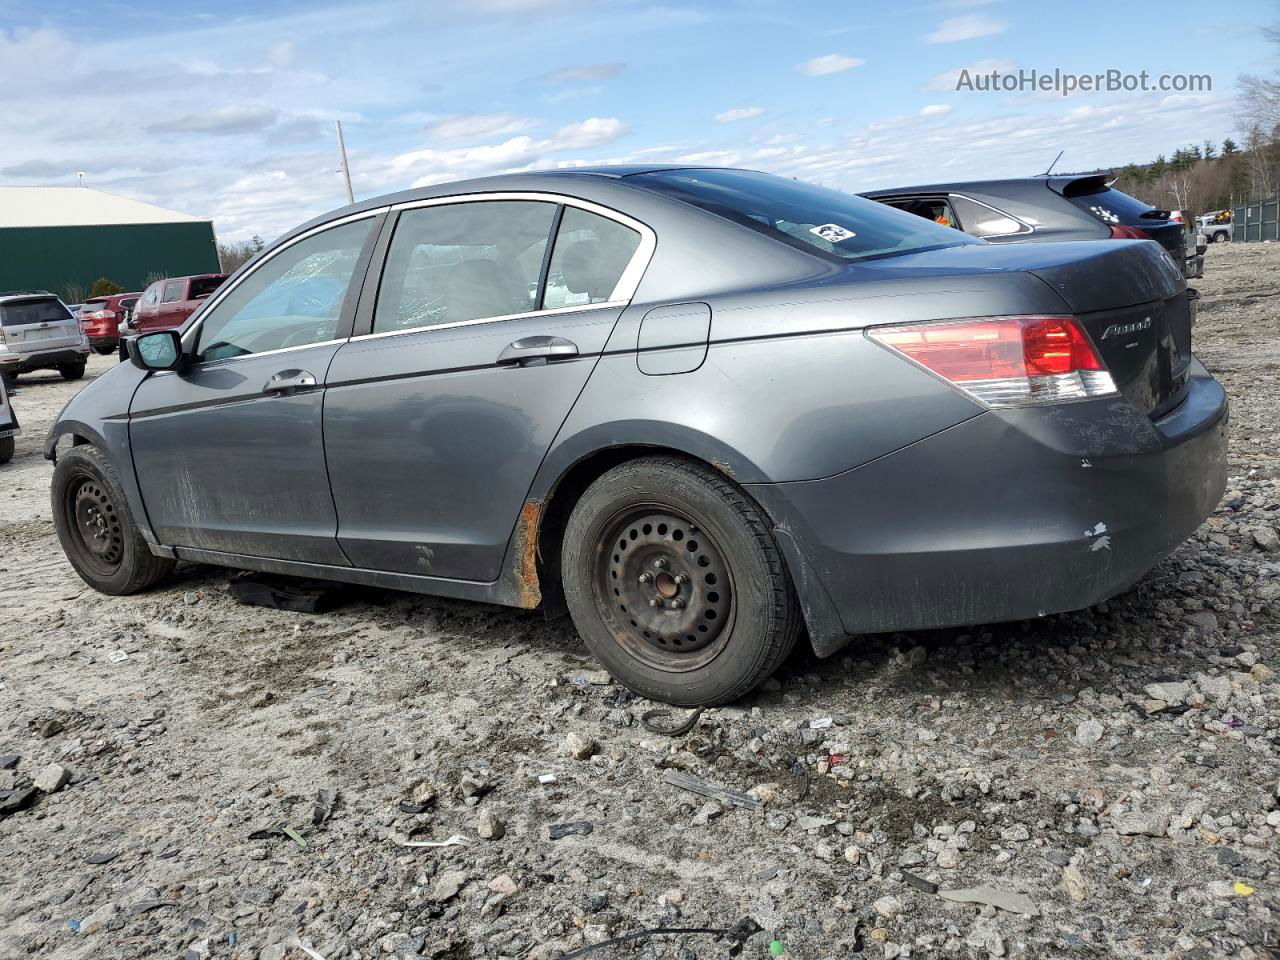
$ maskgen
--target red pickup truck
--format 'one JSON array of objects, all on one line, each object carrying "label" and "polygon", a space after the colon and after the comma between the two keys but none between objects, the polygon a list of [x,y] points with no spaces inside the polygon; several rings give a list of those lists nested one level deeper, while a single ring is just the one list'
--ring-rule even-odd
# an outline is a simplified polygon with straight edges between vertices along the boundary
[{"label": "red pickup truck", "polygon": [[163,279],[153,283],[145,290],[134,309],[131,326],[136,333],[179,327],[228,277],[224,273]]}]

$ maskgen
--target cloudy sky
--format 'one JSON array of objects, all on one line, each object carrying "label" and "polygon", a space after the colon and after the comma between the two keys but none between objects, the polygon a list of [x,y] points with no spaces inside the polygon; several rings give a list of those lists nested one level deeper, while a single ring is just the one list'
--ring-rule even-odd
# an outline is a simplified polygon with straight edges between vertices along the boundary
[{"label": "cloudy sky", "polygon": [[[46,0],[0,0],[0,184],[72,184],[83,170],[86,184],[212,218],[221,239],[273,236],[344,201],[332,121],[342,119],[357,197],[496,172],[585,163],[652,162],[747,166],[854,191],[931,180],[1040,173],[1062,148],[1061,170],[1146,161],[1186,143],[1232,135],[1236,76],[1275,65],[1257,27],[1280,16],[1271,0],[1165,0],[1155,5],[1080,0],[1056,9],[1032,0],[912,0],[891,4],[788,0],[391,0],[323,5],[323,0],[113,0],[51,4]],[[1209,93],[987,93],[955,91],[957,72],[983,70],[1208,72],[1214,84]]]}]

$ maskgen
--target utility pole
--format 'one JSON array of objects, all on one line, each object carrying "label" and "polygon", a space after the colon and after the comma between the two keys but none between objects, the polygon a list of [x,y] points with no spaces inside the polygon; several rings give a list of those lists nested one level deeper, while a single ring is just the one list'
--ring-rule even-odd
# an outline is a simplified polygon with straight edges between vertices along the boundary
[{"label": "utility pole", "polygon": [[344,176],[346,191],[349,203],[354,203],[354,199],[341,122],[340,120],[335,120],[341,167],[341,171]]}]

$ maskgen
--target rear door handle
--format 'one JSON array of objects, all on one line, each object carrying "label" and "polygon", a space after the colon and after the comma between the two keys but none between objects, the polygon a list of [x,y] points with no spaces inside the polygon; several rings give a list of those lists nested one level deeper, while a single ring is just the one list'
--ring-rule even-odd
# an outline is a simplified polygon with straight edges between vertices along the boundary
[{"label": "rear door handle", "polygon": [[498,365],[528,365],[578,357],[578,347],[572,342],[559,336],[529,336],[511,343],[502,350],[496,361]]},{"label": "rear door handle", "polygon": [[263,387],[263,391],[267,393],[281,393],[285,394],[317,386],[317,381],[314,375],[305,370],[291,369],[278,372],[272,376]]}]

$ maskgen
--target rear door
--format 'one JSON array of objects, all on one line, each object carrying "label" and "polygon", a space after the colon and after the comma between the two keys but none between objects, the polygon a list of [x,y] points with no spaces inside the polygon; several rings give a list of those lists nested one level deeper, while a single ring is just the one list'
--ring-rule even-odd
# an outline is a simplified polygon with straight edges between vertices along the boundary
[{"label": "rear door", "polygon": [[73,347],[79,344],[81,338],[79,323],[57,297],[49,296],[37,296],[4,302],[0,307],[0,327],[3,331],[5,341],[11,353],[29,353]]},{"label": "rear door", "polygon": [[190,313],[184,309],[183,302],[186,296],[186,281],[182,279],[164,281],[162,285],[160,299],[156,312],[156,318],[155,327],[160,328],[170,328],[179,326]]},{"label": "rear door", "polygon": [[158,311],[163,281],[158,281],[149,285],[143,293],[134,308],[133,327],[139,333],[159,328]]},{"label": "rear door", "polygon": [[328,374],[324,424],[325,445],[342,549],[356,567],[485,582],[495,580],[533,478],[559,428],[585,384],[653,249],[652,230],[626,217],[579,201],[534,194],[495,199],[492,195],[430,202],[399,211],[374,301],[362,301],[356,336],[338,352]]}]

